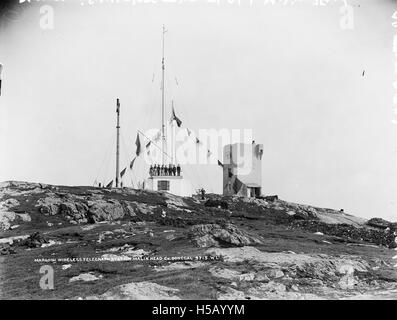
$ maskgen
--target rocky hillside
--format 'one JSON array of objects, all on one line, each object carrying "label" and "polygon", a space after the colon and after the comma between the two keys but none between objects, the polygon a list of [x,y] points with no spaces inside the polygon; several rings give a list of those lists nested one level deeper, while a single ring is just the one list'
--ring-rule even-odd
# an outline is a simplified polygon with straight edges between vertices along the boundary
[{"label": "rocky hillside", "polygon": [[[340,211],[290,203],[274,197],[253,199],[207,195],[206,199],[178,197],[170,194],[129,189],[108,189],[89,187],[70,187],[21,182],[4,182],[0,186],[0,298],[15,299],[221,299],[320,299],[395,297],[397,274],[393,262],[397,225],[378,218],[366,221]],[[39,284],[41,275],[39,271],[42,265],[50,265],[54,270],[54,289],[44,291]]]}]

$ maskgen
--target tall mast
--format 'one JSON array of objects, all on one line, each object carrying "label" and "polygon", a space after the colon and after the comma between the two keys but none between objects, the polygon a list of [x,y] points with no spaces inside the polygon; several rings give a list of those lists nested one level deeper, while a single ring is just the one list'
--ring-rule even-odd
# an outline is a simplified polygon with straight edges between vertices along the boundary
[{"label": "tall mast", "polygon": [[115,180],[116,184],[116,188],[118,188],[119,184],[119,131],[120,127],[119,123],[120,109],[120,103],[118,97],[117,99],[117,107],[116,111],[117,115],[117,124],[116,129],[117,133],[116,152],[116,176]]},{"label": "tall mast", "polygon": [[[171,162],[173,165],[174,161],[174,146],[173,141],[174,143],[173,136],[173,122],[174,122],[172,119],[171,124],[172,136],[170,140],[172,141],[170,141],[171,155]],[[173,111],[173,99],[171,102],[172,109]]]},{"label": "tall mast", "polygon": [[166,32],[165,27],[163,24],[162,46],[162,88],[161,86],[162,92],[162,125],[161,129],[162,133],[162,164],[165,164],[164,157],[166,145],[165,128],[165,120],[164,122],[165,116],[165,89],[164,91],[165,86],[164,82],[165,80],[165,76],[164,78],[165,72],[165,68],[164,47],[164,36]]}]

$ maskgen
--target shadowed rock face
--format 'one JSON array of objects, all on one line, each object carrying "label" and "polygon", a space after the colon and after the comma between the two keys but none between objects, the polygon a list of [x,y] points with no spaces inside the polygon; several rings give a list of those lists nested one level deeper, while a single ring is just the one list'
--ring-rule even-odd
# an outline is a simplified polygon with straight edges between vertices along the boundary
[{"label": "shadowed rock face", "polygon": [[[397,279],[391,247],[395,244],[395,232],[390,223],[377,219],[368,222],[340,211],[286,202],[275,197],[258,199],[208,194],[205,199],[180,197],[166,193],[127,189],[107,189],[88,187],[72,187],[20,182],[0,183],[0,252],[6,272],[0,278],[1,298],[49,298],[48,292],[39,288],[32,274],[42,263],[34,262],[38,257],[51,259],[64,258],[71,259],[52,263],[57,275],[57,285],[61,285],[51,298],[121,299],[313,299],[351,297],[361,292],[373,292],[397,289]],[[95,259],[83,262],[72,259],[88,258]]]},{"label": "shadowed rock face", "polygon": [[36,206],[41,213],[45,215],[63,215],[67,220],[79,223],[95,223],[103,221],[112,221],[122,219],[125,215],[134,216],[136,211],[145,211],[146,207],[142,204],[128,201],[120,201],[112,199],[103,200],[100,196],[96,195],[95,197],[90,196],[82,197],[53,193],[52,192],[48,197],[38,199]]}]

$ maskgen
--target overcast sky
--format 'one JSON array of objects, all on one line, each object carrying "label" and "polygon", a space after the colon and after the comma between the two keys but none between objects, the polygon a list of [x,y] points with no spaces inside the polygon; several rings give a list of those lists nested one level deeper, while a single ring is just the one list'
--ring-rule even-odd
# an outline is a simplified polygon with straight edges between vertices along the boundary
[{"label": "overcast sky", "polygon": [[[314,6],[310,0],[290,6],[272,5],[254,0],[253,7],[243,0],[241,6],[221,0],[219,6],[205,2],[174,4],[145,4],[81,5],[80,1],[48,2],[54,9],[54,30],[42,30],[39,24],[41,3],[19,5],[1,21],[0,38],[0,62],[4,64],[2,94],[0,98],[0,180],[19,180],[69,185],[91,185],[98,175],[110,180],[114,171],[115,99],[119,97],[122,105],[122,166],[126,165],[134,151],[136,131],[160,126],[161,27],[164,22],[168,30],[166,37],[167,75],[166,79],[167,105],[174,99],[177,112],[184,125],[195,131],[204,128],[252,128],[255,141],[264,145],[263,166],[263,193],[277,194],[284,200],[340,209],[357,216],[368,217],[378,216],[397,221],[397,125],[394,124],[393,83],[397,78],[394,72],[393,37],[397,32],[391,25],[393,11],[397,10],[396,2],[389,0],[347,1],[354,7],[354,30],[345,30],[340,27],[342,1],[332,1],[325,7]],[[220,167],[212,166],[190,176],[195,188],[203,184],[209,191],[221,192],[222,180]]]}]

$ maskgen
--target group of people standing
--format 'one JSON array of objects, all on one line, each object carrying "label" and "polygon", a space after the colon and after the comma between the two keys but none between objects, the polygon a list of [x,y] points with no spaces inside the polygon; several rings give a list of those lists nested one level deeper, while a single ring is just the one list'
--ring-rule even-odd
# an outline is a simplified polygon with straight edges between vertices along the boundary
[{"label": "group of people standing", "polygon": [[168,166],[166,165],[151,165],[149,171],[150,176],[180,176],[181,174],[181,168],[179,164],[176,166],[173,164],[169,164]]}]

